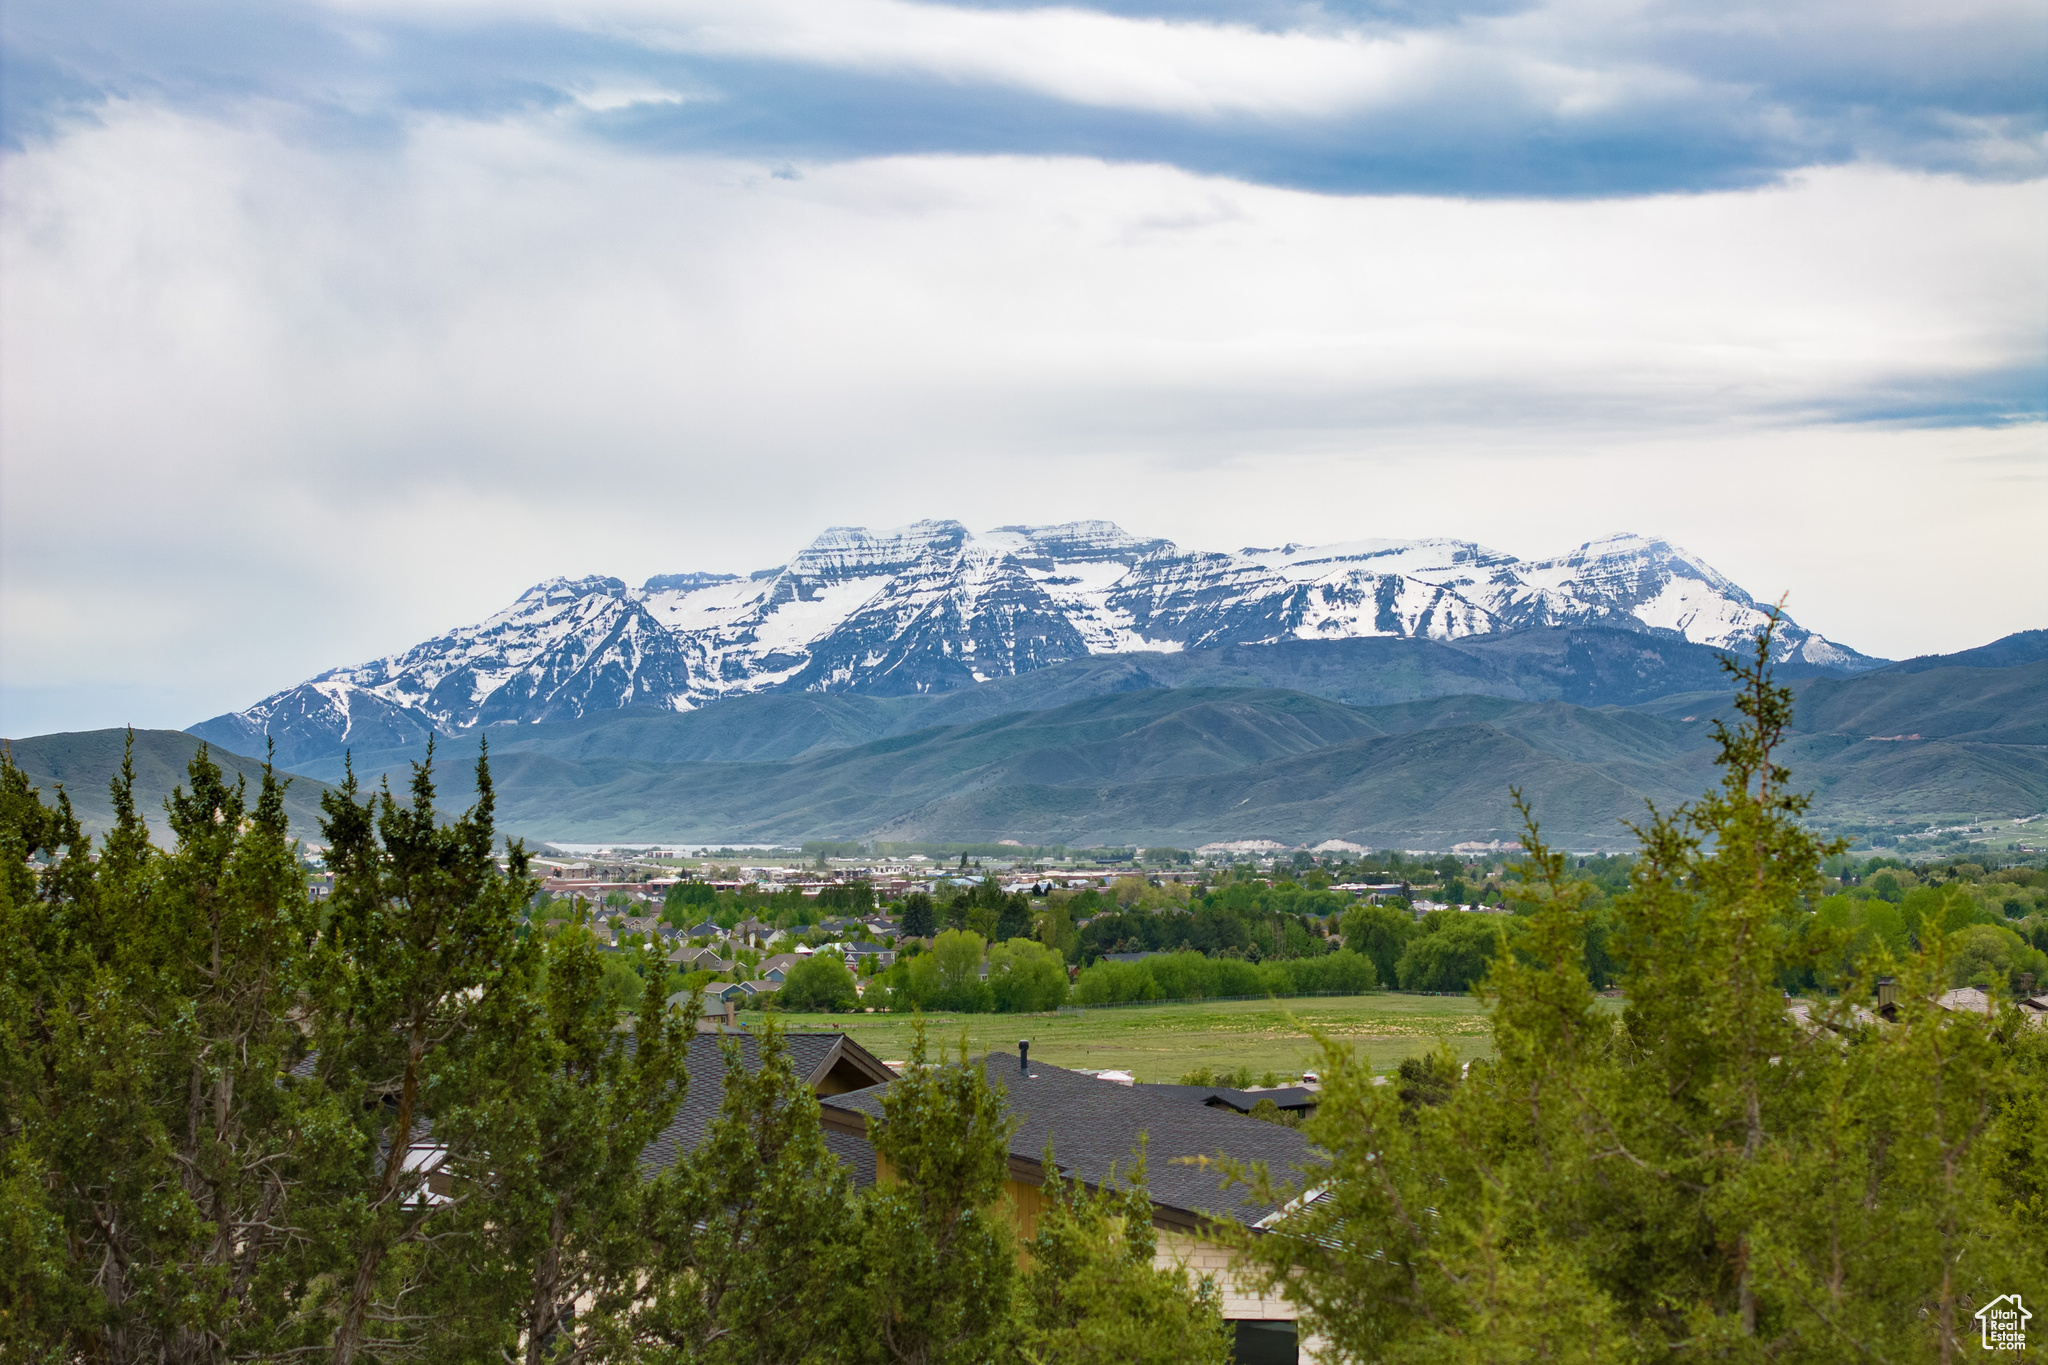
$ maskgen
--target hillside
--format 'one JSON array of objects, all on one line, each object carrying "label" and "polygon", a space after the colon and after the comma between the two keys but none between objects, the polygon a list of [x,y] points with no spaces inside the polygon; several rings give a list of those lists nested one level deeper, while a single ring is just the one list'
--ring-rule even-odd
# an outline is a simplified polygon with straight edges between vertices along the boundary
[{"label": "hillside", "polygon": [[[4,741],[16,762],[50,802],[60,784],[69,795],[83,828],[95,837],[106,833],[114,820],[109,788],[120,766],[128,733],[124,728],[52,734]],[[188,785],[188,765],[202,742],[183,731],[138,730],[133,732],[136,803],[157,842],[168,842],[169,830],[164,804],[174,787]],[[290,780],[284,798],[292,833],[299,838],[318,839],[319,801],[326,784],[298,774],[281,774]],[[241,775],[251,787],[251,802],[263,771],[262,761],[214,747],[210,757],[230,776]]]},{"label": "hillside", "polygon": [[[1522,787],[1553,834],[1576,848],[1623,845],[1620,821],[1697,794],[1711,781],[1712,721],[1729,713],[1718,651],[1683,640],[1601,627],[1558,627],[1465,641],[1381,640],[1306,642],[1082,658],[934,696],[887,697],[825,692],[765,693],[686,712],[640,706],[441,739],[436,752],[446,802],[463,802],[480,742],[490,736],[503,828],[543,839],[752,842],[861,837],[1047,843],[1193,843],[1262,836],[1303,843],[1329,838],[1419,848],[1512,836],[1508,789]],[[2048,811],[2048,660],[2028,661],[2037,631],[1922,667],[1883,668],[1848,677],[1787,665],[1799,701],[1785,753],[1823,824],[1890,825]],[[16,758],[46,787],[63,780],[89,824],[103,828],[122,730],[16,740]],[[198,741],[188,734],[138,732],[138,778],[153,822]],[[298,833],[316,830],[319,783],[340,777],[340,757],[310,759],[287,799]],[[359,776],[403,781],[424,742],[354,751]],[[256,761],[217,749],[223,764],[253,777]]]},{"label": "hillside", "polygon": [[[981,690],[931,700],[788,695],[735,701],[697,713],[624,712],[557,726],[504,727],[491,736],[501,809],[508,823],[559,840],[763,841],[831,837],[1054,843],[1192,843],[1261,836],[1302,843],[1331,838],[1418,848],[1513,836],[1509,788],[1522,787],[1552,835],[1578,848],[1626,844],[1620,822],[1698,794],[1713,780],[1711,721],[1726,710],[1727,694],[1699,690],[1633,708],[1467,694],[1361,707],[1279,688],[1165,687],[1089,671],[1082,681],[1123,687],[1040,709],[909,727],[991,701]],[[1868,674],[1803,682],[1787,755],[1821,822],[1884,823],[2048,810],[2048,664],[2014,668]],[[442,751],[451,783],[474,761],[476,738],[448,742]],[[358,771],[375,773],[379,763],[359,754]]]},{"label": "hillside", "polygon": [[[1377,639],[1238,646],[1174,653],[1127,654],[1072,661],[954,691],[916,697],[882,698],[846,693],[800,692],[742,696],[684,713],[643,705],[564,721],[489,727],[493,745],[569,759],[631,758],[651,762],[771,762],[942,726],[966,725],[1007,715],[1055,709],[1086,699],[1161,689],[1225,688],[1285,690],[1364,707],[1414,703],[1449,697],[1528,701],[1560,699],[1587,706],[1638,704],[1686,689],[1724,685],[1721,651],[1675,638],[1601,627],[1559,627],[1456,642]],[[425,732],[395,744],[391,732],[378,728],[351,750],[359,771],[391,770],[425,754]],[[344,750],[297,759],[298,769],[330,781],[339,780]],[[440,742],[440,753],[474,755],[474,736]],[[1825,676],[1797,661],[1780,667],[1791,678]]]}]

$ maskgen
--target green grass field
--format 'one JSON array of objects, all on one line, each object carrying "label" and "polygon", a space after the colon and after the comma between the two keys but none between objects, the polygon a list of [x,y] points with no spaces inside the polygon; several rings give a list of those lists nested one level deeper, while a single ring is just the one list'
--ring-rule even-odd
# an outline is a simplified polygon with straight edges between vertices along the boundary
[{"label": "green grass field", "polygon": [[[1172,1082],[1198,1066],[1272,1071],[1289,1079],[1317,1066],[1318,1048],[1309,1031],[1314,1029],[1362,1054],[1378,1072],[1389,1070],[1404,1057],[1432,1051],[1443,1037],[1462,1058],[1491,1055],[1489,1027],[1475,998],[1379,994],[1349,997],[1318,997],[1279,1001],[1198,1002],[1095,1009],[1051,1015],[927,1015],[932,1041],[956,1048],[964,1027],[971,1054],[996,1049],[1014,1051],[1018,1039],[1030,1039],[1033,1058],[1064,1067],[1129,1070],[1142,1082]],[[912,1020],[905,1015],[789,1014],[782,1019],[791,1030],[840,1029],[882,1059],[899,1060],[908,1054]]]}]

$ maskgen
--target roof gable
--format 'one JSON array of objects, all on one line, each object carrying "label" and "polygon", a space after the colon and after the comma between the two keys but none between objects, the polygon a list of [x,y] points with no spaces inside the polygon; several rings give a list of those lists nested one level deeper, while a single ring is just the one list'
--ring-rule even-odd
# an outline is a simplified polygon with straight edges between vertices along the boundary
[{"label": "roof gable", "polygon": [[[702,1034],[691,1036],[686,1064],[689,1080],[684,1101],[669,1123],[640,1156],[643,1175],[649,1177],[673,1165],[679,1156],[698,1147],[710,1122],[722,1104],[727,1070],[718,1035]],[[785,1033],[783,1037],[795,1070],[816,1094],[839,1094],[858,1085],[873,1085],[894,1075],[882,1062],[851,1039],[840,1033]],[[760,1039],[753,1034],[738,1033],[741,1063],[750,1073],[760,1068]]]},{"label": "roof gable", "polygon": [[[1109,1181],[1111,1169],[1128,1172],[1141,1136],[1147,1140],[1148,1192],[1166,1222],[1227,1219],[1254,1226],[1277,1210],[1252,1198],[1240,1187],[1225,1191],[1219,1159],[1265,1163],[1279,1177],[1321,1164],[1309,1143],[1297,1130],[1138,1086],[1124,1086],[1034,1060],[1025,1073],[1014,1054],[996,1053],[974,1060],[1003,1091],[1006,1108],[1019,1122],[1009,1148],[1014,1166],[1036,1167],[1050,1138],[1060,1171],[1096,1187]],[[886,1085],[822,1099],[827,1123],[842,1132],[865,1133],[867,1120],[879,1118]]]}]

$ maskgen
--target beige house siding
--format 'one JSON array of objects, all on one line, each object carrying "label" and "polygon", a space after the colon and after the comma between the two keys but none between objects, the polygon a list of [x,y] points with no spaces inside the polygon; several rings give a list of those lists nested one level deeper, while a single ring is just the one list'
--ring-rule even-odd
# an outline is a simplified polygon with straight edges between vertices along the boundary
[{"label": "beige house siding", "polygon": [[[1233,1252],[1191,1234],[1159,1228],[1154,1265],[1163,1269],[1178,1265],[1197,1275],[1211,1275],[1223,1293],[1223,1317],[1232,1320],[1296,1321],[1298,1311],[1283,1298],[1262,1294],[1238,1280],[1233,1271]],[[1326,1342],[1314,1336],[1301,1336],[1296,1343],[1300,1360],[1310,1365],[1325,1360]]]},{"label": "beige house siding", "polygon": [[1248,1286],[1240,1283],[1233,1272],[1234,1256],[1229,1250],[1190,1234],[1159,1229],[1155,1265],[1163,1268],[1180,1265],[1197,1275],[1211,1275],[1224,1294],[1224,1316],[1229,1319],[1294,1320],[1296,1310],[1283,1299],[1260,1294]]}]

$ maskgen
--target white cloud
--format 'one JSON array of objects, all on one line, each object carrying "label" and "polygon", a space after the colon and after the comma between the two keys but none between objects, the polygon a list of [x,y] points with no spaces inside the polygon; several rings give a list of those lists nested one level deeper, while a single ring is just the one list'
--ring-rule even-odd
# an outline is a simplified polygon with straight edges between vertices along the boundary
[{"label": "white cloud", "polygon": [[[9,159],[0,302],[0,684],[25,697],[163,679],[161,707],[217,709],[488,612],[548,573],[749,569],[779,562],[822,526],[954,515],[979,525],[1100,515],[1200,546],[1451,532],[1532,554],[1618,528],[1671,534],[1763,595],[1790,587],[1800,620],[1882,654],[1964,646],[2043,621],[2036,531],[2048,492],[2040,428],[1907,430],[1829,423],[1835,414],[2042,364],[2048,257],[2037,234],[2048,190],[1865,169],[1814,172],[1770,190],[1577,204],[1328,197],[1075,159],[911,158],[808,167],[792,181],[734,161],[651,159],[578,140],[548,122],[420,124],[398,153],[306,148],[271,133],[258,112],[234,127],[134,106]],[[189,724],[187,710],[117,718]]]},{"label": "white cloud", "polygon": [[1187,115],[1246,114],[1269,116],[1326,115],[1416,95],[1438,78],[1449,49],[1427,33],[1382,37],[1347,32],[1263,31],[1242,25],[1119,16],[1082,8],[986,10],[888,0],[839,0],[823,5],[800,0],[609,0],[605,3],[564,5],[547,0],[444,0],[425,7],[378,0],[329,0],[335,10],[352,15],[469,25],[511,19],[623,35],[651,49],[790,62],[847,71],[1005,86],[1079,104]]}]

